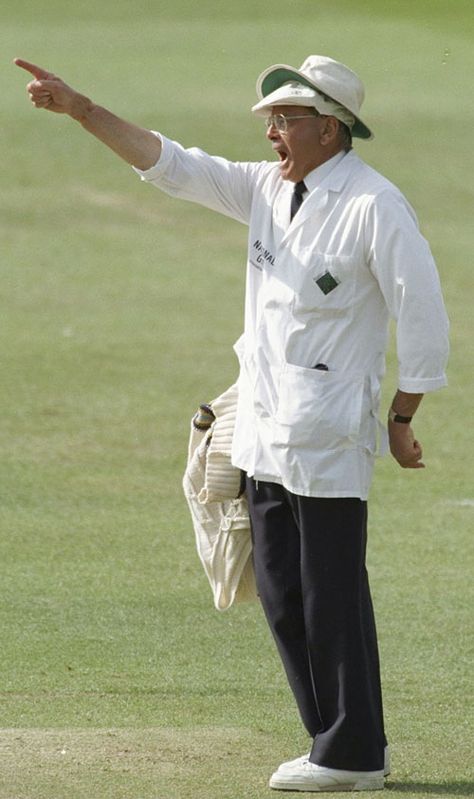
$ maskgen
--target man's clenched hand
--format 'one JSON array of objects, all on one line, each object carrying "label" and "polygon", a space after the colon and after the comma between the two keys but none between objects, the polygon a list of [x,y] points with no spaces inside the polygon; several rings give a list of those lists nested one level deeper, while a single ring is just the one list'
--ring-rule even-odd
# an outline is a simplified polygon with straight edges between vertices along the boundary
[{"label": "man's clenched hand", "polygon": [[425,466],[421,459],[423,454],[421,444],[415,439],[413,431],[410,425],[396,422],[389,421],[388,426],[390,449],[393,456],[402,468],[410,468],[415,469],[424,468]]}]

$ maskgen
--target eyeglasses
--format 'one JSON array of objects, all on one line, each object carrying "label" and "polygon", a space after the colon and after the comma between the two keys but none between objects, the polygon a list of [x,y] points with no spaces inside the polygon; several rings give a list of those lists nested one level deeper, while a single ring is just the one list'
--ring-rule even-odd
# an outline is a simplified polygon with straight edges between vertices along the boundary
[{"label": "eyeglasses", "polygon": [[282,114],[269,115],[265,120],[266,128],[268,129],[273,126],[277,129],[279,133],[284,134],[288,133],[288,122],[293,120],[309,118],[315,118],[321,115],[316,110],[315,113],[311,114],[288,116],[288,117]]}]

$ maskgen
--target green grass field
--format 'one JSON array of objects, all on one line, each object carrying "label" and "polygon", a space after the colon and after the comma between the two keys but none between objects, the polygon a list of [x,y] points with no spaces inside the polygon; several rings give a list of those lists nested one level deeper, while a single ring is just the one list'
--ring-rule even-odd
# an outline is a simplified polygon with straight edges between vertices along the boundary
[{"label": "green grass field", "polygon": [[[474,507],[471,418],[473,361],[472,330],[473,173],[472,104],[474,5],[470,0],[354,0],[226,3],[184,0],[95,2],[4,0],[0,14],[2,73],[1,293],[2,301],[0,616],[0,799],[262,799],[271,795],[266,782],[276,764],[304,752],[307,744],[260,609],[248,604],[218,615],[195,552],[192,530],[181,488],[190,418],[199,402],[212,399],[235,379],[237,368],[231,345],[241,332],[246,228],[199,208],[175,201],[140,183],[131,170],[69,120],[32,109],[23,90],[28,77],[10,63],[16,55],[41,64],[119,114],[192,145],[240,160],[270,158],[261,123],[250,115],[258,72],[275,61],[299,65],[311,51],[332,55],[357,69],[367,86],[365,117],[376,133],[375,142],[356,145],[363,157],[399,185],[413,204],[437,260],[452,323],[450,387],[425,399],[414,427],[426,450],[426,470],[404,473],[389,457],[378,463],[371,499],[369,563],[380,637],[387,727],[394,765],[386,789],[393,798],[473,796],[472,536]],[[385,391],[387,402],[396,387],[395,357],[391,350]]]}]

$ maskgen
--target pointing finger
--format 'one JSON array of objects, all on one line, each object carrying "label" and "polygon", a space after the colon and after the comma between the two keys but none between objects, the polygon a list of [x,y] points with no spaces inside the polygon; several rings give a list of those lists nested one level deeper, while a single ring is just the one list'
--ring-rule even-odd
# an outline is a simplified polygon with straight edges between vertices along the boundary
[{"label": "pointing finger", "polygon": [[38,80],[51,78],[53,74],[48,72],[42,68],[36,65],[19,58],[15,58],[14,63],[19,67],[31,73]]}]

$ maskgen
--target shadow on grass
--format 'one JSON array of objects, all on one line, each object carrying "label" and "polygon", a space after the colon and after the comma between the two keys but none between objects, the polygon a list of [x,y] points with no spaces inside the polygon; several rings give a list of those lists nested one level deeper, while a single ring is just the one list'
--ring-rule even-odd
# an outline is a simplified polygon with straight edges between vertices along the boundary
[{"label": "shadow on grass", "polygon": [[392,781],[386,784],[386,790],[407,793],[408,795],[425,794],[429,794],[441,796],[474,796],[474,782],[470,781],[457,781],[434,783],[415,782],[411,781],[401,782],[396,782]]}]

